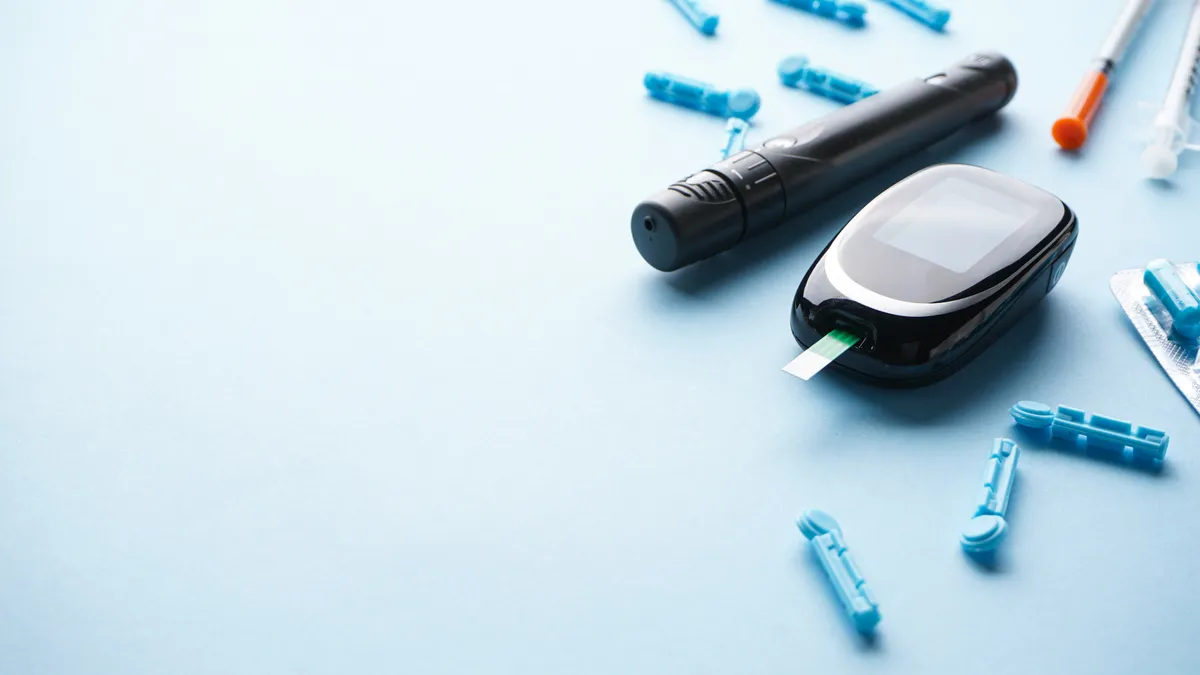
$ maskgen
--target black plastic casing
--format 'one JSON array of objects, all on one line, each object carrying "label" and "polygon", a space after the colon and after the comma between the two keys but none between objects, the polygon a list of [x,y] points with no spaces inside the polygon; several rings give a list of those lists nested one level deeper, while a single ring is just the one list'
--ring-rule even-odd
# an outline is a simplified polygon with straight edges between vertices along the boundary
[{"label": "black plastic casing", "polygon": [[943,139],[974,120],[996,112],[1010,101],[1017,91],[1017,73],[1008,59],[996,53],[976,53],[931,77],[901,84],[772,138],[759,147],[735,155],[674,184],[637,205],[631,217],[631,232],[638,251],[649,264],[662,271],[671,271],[711,257],[803,213],[806,208],[874,172]]},{"label": "black plastic casing", "polygon": [[[970,306],[947,314],[918,318],[892,315],[850,299],[831,283],[827,270],[835,238],[814,263],[796,291],[791,310],[791,330],[797,342],[806,349],[834,329],[843,329],[864,337],[863,341],[837,358],[828,368],[877,385],[896,387],[916,387],[936,382],[958,371],[993,342],[1048,294],[1062,275],[1078,237],[1078,219],[1072,210],[1054,196],[1018,181],[994,174],[998,178],[1037,192],[1061,207],[1061,217],[1047,227],[1047,234],[1030,249],[997,262],[997,271],[969,289],[962,289],[957,298],[983,293],[983,297]],[[908,177],[908,182],[924,173],[959,169],[992,174],[981,169],[959,165],[939,165]],[[875,289],[887,293],[887,287]]]}]

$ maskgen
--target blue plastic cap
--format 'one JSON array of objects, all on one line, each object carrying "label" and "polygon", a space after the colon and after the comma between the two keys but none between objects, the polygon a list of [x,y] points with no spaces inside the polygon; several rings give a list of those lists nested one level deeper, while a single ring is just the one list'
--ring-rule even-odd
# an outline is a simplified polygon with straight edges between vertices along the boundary
[{"label": "blue plastic cap", "polygon": [[995,550],[1007,534],[1007,525],[1005,519],[999,516],[987,514],[975,517],[970,520],[961,535],[960,542],[963,549],[969,553],[981,553]]},{"label": "blue plastic cap", "polygon": [[749,89],[740,89],[731,92],[728,99],[727,107],[729,116],[747,120],[755,115],[758,111],[761,105],[761,99],[759,95],[756,91]]},{"label": "blue plastic cap", "polygon": [[797,519],[796,524],[803,535],[810,540],[818,536],[831,532],[841,533],[840,525],[832,515],[817,509],[808,509]]},{"label": "blue plastic cap", "polygon": [[865,6],[857,3],[850,2],[840,5],[840,9],[843,23],[853,26],[860,27],[865,25],[865,16],[867,9]]},{"label": "blue plastic cap", "polygon": [[649,71],[644,75],[643,82],[650,96],[659,100],[679,106],[726,118],[735,117],[749,120],[759,109],[762,102],[759,96],[753,89],[743,89],[732,91],[725,90],[711,84],[679,75],[657,71]]},{"label": "blue plastic cap", "polygon": [[1016,422],[1022,426],[1033,428],[1049,428],[1055,419],[1055,412],[1049,405],[1030,401],[1021,401],[1010,408],[1010,413]]},{"label": "blue plastic cap", "polygon": [[951,12],[946,9],[933,6],[923,0],[881,0],[884,2],[900,10],[911,17],[935,30],[942,31],[951,17]]},{"label": "blue plastic cap", "polygon": [[1189,339],[1200,337],[1200,296],[1182,279],[1173,263],[1163,259],[1156,259],[1147,264],[1143,276],[1143,281],[1152,294],[1160,301],[1172,318],[1172,329],[1180,335]]},{"label": "blue plastic cap", "polygon": [[803,90],[843,103],[852,103],[875,94],[877,90],[864,82],[821,67],[813,66],[805,55],[792,55],[781,60],[777,66],[777,74],[784,85]]},{"label": "blue plastic cap", "polygon": [[1136,462],[1146,461],[1156,463],[1164,460],[1169,440],[1167,433],[1157,429],[1135,425],[1127,421],[1096,414],[1090,414],[1082,410],[1060,404],[1056,409],[1041,403],[1022,401],[1011,407],[1010,412],[1017,424],[1032,428],[1049,428],[1051,437],[1065,440],[1073,446],[1082,438],[1089,452],[1112,457],[1129,458]]},{"label": "blue plastic cap", "polygon": [[761,99],[758,93],[751,89],[740,89],[735,90],[730,93],[727,105],[729,116],[747,120],[755,115],[758,111],[761,105]]},{"label": "blue plastic cap", "polygon": [[698,31],[707,36],[715,35],[718,23],[718,16],[707,11],[695,0],[670,0],[679,11]]},{"label": "blue plastic cap", "polygon": [[665,73],[657,71],[652,71],[645,73],[643,81],[645,88],[652,91],[661,91],[666,89],[669,84],[669,76]]},{"label": "blue plastic cap", "polygon": [[840,2],[836,0],[775,0],[775,2],[803,11],[840,22],[851,26],[858,27],[865,25],[864,16],[866,9],[861,3],[853,2]]},{"label": "blue plastic cap", "polygon": [[784,84],[793,85],[801,79],[808,68],[809,60],[806,56],[800,55],[788,57],[782,60],[777,67],[777,72]]},{"label": "blue plastic cap", "polygon": [[871,605],[864,610],[856,611],[852,616],[855,628],[860,634],[870,634],[881,621],[881,614],[877,605]]}]

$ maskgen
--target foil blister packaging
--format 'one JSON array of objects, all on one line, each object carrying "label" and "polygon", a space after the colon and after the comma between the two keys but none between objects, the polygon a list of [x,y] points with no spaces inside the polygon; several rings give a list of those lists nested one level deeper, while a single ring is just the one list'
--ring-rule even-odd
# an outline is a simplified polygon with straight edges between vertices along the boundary
[{"label": "foil blister packaging", "polygon": [[[1183,337],[1172,331],[1173,318],[1143,281],[1144,268],[1118,271],[1111,277],[1110,287],[1114,295],[1138,333],[1168,376],[1196,411],[1200,414],[1200,364],[1196,362],[1200,356],[1200,342]],[[1195,262],[1174,265],[1176,270],[1184,281],[1194,290],[1200,287],[1200,273]]]}]

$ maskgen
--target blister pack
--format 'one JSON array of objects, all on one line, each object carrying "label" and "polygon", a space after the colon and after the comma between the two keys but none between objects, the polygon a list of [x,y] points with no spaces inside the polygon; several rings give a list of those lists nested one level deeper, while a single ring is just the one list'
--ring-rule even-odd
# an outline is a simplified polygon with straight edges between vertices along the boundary
[{"label": "blister pack", "polygon": [[1195,261],[1176,265],[1165,260],[1154,260],[1144,269],[1121,270],[1110,279],[1110,289],[1139,334],[1168,376],[1196,411],[1200,414],[1200,365],[1197,361],[1200,350],[1200,300],[1196,290],[1200,285],[1200,272]]}]

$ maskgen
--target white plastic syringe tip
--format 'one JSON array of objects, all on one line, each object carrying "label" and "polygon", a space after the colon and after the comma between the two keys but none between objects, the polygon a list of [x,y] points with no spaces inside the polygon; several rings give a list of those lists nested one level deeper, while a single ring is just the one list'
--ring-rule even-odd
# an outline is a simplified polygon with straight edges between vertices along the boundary
[{"label": "white plastic syringe tip", "polygon": [[1170,177],[1178,167],[1178,156],[1168,148],[1158,144],[1154,144],[1146,148],[1141,157],[1143,167],[1150,178],[1162,180]]}]

